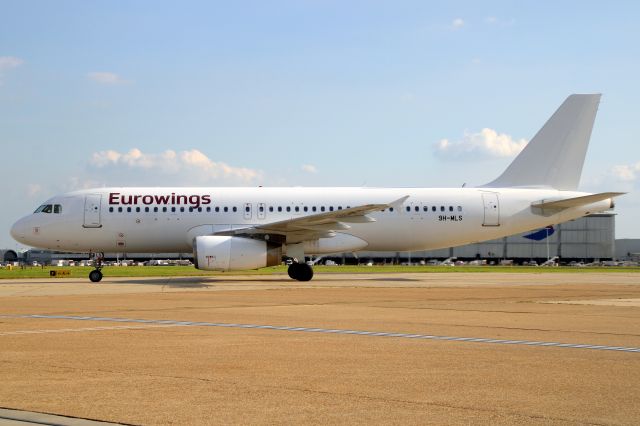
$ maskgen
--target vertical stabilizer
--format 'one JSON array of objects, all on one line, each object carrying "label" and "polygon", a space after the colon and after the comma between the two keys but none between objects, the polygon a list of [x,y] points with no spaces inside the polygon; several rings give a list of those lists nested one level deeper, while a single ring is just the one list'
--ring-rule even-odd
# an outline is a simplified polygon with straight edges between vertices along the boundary
[{"label": "vertical stabilizer", "polygon": [[502,174],[495,180],[484,186],[487,187],[549,187],[561,190],[577,190],[601,94],[574,94],[570,95]]}]

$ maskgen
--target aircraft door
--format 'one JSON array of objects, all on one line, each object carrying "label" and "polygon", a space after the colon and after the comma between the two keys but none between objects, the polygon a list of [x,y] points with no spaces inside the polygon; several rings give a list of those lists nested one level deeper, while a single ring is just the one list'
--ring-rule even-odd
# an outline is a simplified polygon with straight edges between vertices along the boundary
[{"label": "aircraft door", "polygon": [[266,215],[266,207],[265,203],[258,203],[258,211],[257,213],[258,219],[262,220],[265,219]]},{"label": "aircraft door", "polygon": [[500,214],[498,193],[488,192],[483,192],[482,195],[484,210],[484,215],[483,226],[500,226]]},{"label": "aircraft door", "polygon": [[85,196],[84,211],[84,222],[83,226],[86,228],[101,228],[101,194],[89,194]]},{"label": "aircraft door", "polygon": [[244,219],[247,220],[251,220],[252,216],[252,204],[250,203],[245,203],[244,206]]}]

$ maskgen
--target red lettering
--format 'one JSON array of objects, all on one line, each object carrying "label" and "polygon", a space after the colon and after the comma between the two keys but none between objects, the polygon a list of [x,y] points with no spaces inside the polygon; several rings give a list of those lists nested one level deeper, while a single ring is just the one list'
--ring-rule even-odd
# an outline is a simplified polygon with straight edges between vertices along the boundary
[{"label": "red lettering", "polygon": [[201,204],[206,205],[211,204],[211,199],[210,195],[203,195],[201,199]]},{"label": "red lettering", "polygon": [[153,196],[149,195],[146,195],[142,196],[142,202],[146,205],[152,204],[154,199]]},{"label": "red lettering", "polygon": [[156,195],[155,198],[156,203],[161,204],[168,204],[170,196],[168,195],[159,195],[161,196]]},{"label": "red lettering", "polygon": [[109,196],[109,204],[119,204],[119,197],[120,193],[110,193]]}]

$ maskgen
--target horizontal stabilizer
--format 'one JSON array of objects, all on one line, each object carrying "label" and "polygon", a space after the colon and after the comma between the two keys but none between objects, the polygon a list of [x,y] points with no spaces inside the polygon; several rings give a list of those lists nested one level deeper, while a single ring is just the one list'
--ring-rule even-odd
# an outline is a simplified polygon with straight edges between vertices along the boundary
[{"label": "horizontal stabilizer", "polygon": [[606,193],[601,193],[565,199],[549,201],[543,201],[532,204],[532,207],[547,209],[564,209],[586,205],[622,195],[626,194],[622,192],[604,192]]}]

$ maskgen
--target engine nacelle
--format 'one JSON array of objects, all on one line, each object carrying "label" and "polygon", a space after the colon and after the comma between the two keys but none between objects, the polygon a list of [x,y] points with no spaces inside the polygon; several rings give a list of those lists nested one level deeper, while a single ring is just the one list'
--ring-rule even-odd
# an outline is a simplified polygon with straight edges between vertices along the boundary
[{"label": "engine nacelle", "polygon": [[224,271],[233,270],[258,269],[262,267],[280,265],[282,257],[282,246],[265,241],[246,238],[225,236],[200,236],[193,239],[194,262],[197,269],[208,270],[220,270]]}]

